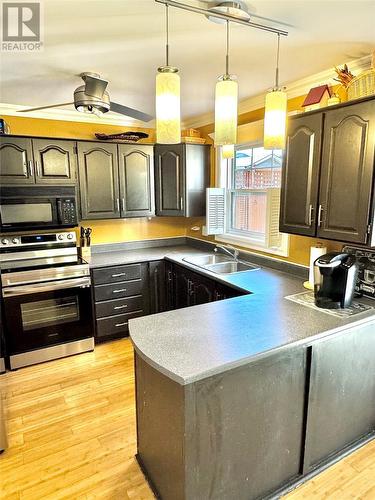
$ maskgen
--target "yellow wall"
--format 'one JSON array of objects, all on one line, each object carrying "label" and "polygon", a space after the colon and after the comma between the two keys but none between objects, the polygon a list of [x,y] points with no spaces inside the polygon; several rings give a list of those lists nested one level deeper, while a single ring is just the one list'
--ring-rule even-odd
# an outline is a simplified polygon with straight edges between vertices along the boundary
[{"label": "yellow wall", "polygon": [[[192,224],[190,219],[181,217],[156,217],[151,219],[143,218],[113,220],[83,221],[81,225],[93,228],[92,239],[92,244],[110,243],[168,237],[185,236],[187,230]],[[84,139],[95,139],[95,132],[110,134],[132,130],[143,131],[149,134],[149,138],[139,142],[155,142],[155,129],[140,128],[91,123],[29,118],[29,117],[2,116],[10,128],[11,134],[38,136]]]}]

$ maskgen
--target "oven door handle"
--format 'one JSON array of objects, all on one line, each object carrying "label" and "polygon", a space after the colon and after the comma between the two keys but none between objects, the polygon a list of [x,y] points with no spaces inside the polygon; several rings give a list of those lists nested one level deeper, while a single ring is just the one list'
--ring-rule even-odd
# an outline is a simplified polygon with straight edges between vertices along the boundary
[{"label": "oven door handle", "polygon": [[19,286],[7,287],[3,288],[3,297],[12,297],[20,295],[37,293],[46,292],[63,289],[88,287],[91,285],[91,281],[90,277],[86,277],[82,278],[72,279],[55,281],[44,283],[40,283],[29,285],[23,286]]}]

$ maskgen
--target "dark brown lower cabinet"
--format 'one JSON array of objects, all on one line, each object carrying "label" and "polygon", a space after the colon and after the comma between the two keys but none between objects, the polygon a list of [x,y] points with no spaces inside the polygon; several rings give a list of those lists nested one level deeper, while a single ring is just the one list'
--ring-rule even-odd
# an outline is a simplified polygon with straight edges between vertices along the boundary
[{"label": "dark brown lower cabinet", "polygon": [[167,310],[166,298],[166,267],[164,259],[159,261],[153,261],[149,263],[149,282],[150,304],[150,314],[157,313]]},{"label": "dark brown lower cabinet", "polygon": [[304,468],[308,472],[362,437],[374,431],[375,427],[375,338],[374,323],[360,326],[336,336],[316,343],[312,347],[310,386],[308,401],[308,406]]},{"label": "dark brown lower cabinet", "polygon": [[96,324],[96,342],[121,337],[128,335],[128,323],[129,319],[149,314],[150,308],[149,282],[148,263],[137,263],[126,265],[102,267],[104,268],[93,269],[92,276],[94,287],[94,301]]},{"label": "dark brown lower cabinet", "polygon": [[167,309],[177,309],[190,306],[207,303],[228,298],[247,294],[228,286],[224,285],[182,266],[168,262],[166,265]]}]

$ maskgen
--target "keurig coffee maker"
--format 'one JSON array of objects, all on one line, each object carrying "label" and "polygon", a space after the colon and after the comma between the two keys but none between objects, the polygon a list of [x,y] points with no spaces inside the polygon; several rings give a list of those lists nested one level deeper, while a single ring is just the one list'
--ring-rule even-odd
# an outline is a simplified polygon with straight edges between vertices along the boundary
[{"label": "keurig coffee maker", "polygon": [[323,308],[334,309],[349,307],[353,298],[358,271],[358,265],[355,256],[346,253],[332,252],[319,257],[314,264],[314,274],[315,282],[314,289],[316,306]]}]

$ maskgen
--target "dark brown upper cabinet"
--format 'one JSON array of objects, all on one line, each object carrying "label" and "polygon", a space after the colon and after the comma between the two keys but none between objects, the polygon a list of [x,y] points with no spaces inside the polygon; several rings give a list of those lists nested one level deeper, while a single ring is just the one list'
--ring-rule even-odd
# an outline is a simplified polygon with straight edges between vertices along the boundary
[{"label": "dark brown upper cabinet", "polygon": [[284,159],[281,196],[280,219],[280,231],[360,244],[374,245],[374,213],[373,196],[375,145],[375,98],[358,101],[292,118],[288,127],[287,146]]},{"label": "dark brown upper cabinet", "polygon": [[33,162],[32,143],[30,138],[4,137],[0,137],[0,176],[1,184],[34,184],[35,180],[34,175]]},{"label": "dark brown upper cabinet", "polygon": [[81,211],[82,219],[101,219],[120,218],[120,213],[119,177],[118,166],[118,153],[116,144],[100,144],[92,142],[78,142],[78,149],[79,181],[80,186],[81,204]]},{"label": "dark brown upper cabinet", "polygon": [[167,145],[161,145],[157,144],[155,147],[155,181],[156,203],[156,214],[164,216],[184,216],[188,217],[205,215],[206,196],[205,191],[209,184],[210,147],[206,145],[185,144]]},{"label": "dark brown upper cabinet", "polygon": [[120,185],[121,217],[138,217],[151,216],[155,214],[154,199],[154,168],[153,145],[119,145],[119,175]]},{"label": "dark brown upper cabinet", "polygon": [[323,127],[323,117],[321,113],[309,116],[301,116],[291,121],[288,131],[286,153],[284,157],[282,173],[282,181],[280,215],[280,232],[295,233],[303,235],[314,236],[316,229],[316,216],[318,204],[318,191],[321,145],[321,139]]},{"label": "dark brown upper cabinet", "polygon": [[75,142],[69,141],[50,139],[39,139],[8,137],[1,137],[0,149],[1,171],[1,182],[4,184],[40,184],[67,185],[76,183],[77,169],[76,161]]},{"label": "dark brown upper cabinet", "polygon": [[40,139],[32,139],[33,149],[34,163],[36,182],[38,184],[65,184],[76,184],[77,171],[76,150],[76,143],[71,141]]},{"label": "dark brown upper cabinet", "polygon": [[367,243],[370,208],[373,183],[375,136],[375,101],[368,101],[326,113],[324,132],[319,203],[319,211],[317,236],[324,238],[359,243]]}]

